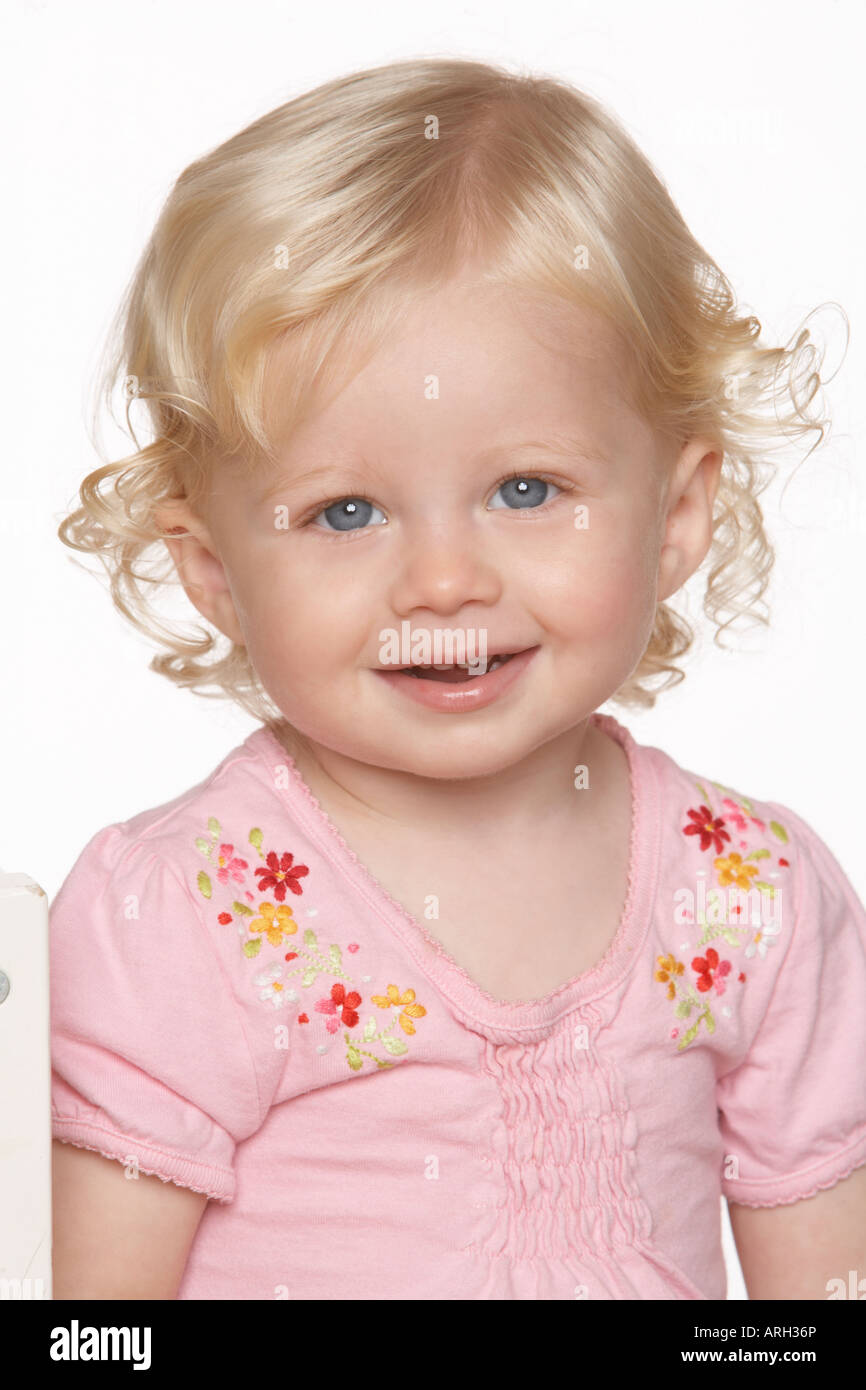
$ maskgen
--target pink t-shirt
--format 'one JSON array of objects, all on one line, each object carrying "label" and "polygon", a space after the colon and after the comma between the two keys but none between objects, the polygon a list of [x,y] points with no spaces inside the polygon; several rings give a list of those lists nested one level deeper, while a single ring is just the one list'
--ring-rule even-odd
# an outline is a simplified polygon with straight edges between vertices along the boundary
[{"label": "pink t-shirt", "polygon": [[[628,753],[633,794],[629,895],[616,936],[601,962],[542,999],[503,1003],[485,992],[375,880],[349,849],[268,727],[261,726],[184,795],[98,832],[83,849],[51,906],[53,1136],[209,1195],[179,1291],[179,1299],[722,1299],[727,1290],[720,1236],[720,1195],[756,1207],[806,1198],[866,1163],[866,915],[841,867],[818,835],[786,806],[755,800],[682,768],[659,748],[640,744],[610,715],[592,716]],[[532,845],[514,875],[514,892],[525,900],[527,938],[545,930],[532,911]]]}]

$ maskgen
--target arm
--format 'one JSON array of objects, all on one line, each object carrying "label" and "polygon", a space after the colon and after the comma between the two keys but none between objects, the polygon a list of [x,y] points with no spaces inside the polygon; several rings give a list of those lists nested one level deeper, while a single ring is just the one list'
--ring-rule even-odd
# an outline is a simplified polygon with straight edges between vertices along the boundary
[{"label": "arm", "polygon": [[730,1219],[749,1299],[825,1300],[830,1296],[826,1286],[830,1279],[841,1279],[847,1287],[850,1269],[856,1271],[857,1281],[866,1280],[866,1166],[859,1167],[845,1179],[811,1197],[790,1204],[764,1208],[751,1208],[728,1201]]},{"label": "arm", "polygon": [[208,1197],[150,1175],[127,1180],[122,1163],[54,1139],[52,1143],[53,1177],[53,1299],[120,1299],[167,1300],[176,1298],[190,1248]]}]

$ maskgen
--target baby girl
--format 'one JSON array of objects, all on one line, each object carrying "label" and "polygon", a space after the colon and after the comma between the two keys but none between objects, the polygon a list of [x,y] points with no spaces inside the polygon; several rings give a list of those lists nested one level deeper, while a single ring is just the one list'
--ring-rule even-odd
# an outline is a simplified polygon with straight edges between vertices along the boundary
[{"label": "baby girl", "polygon": [[[808,330],[787,347],[759,346],[760,322],[738,313],[729,281],[693,237],[652,167],[604,108],[559,79],[512,74],[475,61],[400,61],[333,81],[274,110],[186,169],[172,189],[122,306],[120,345],[109,371],[152,438],[88,476],[61,539],[106,561],[117,607],[162,647],[151,668],[183,687],[236,701],[257,725],[197,786],[96,834],[80,853],[51,907],[55,1298],[723,1300],[722,1195],[751,1298],[826,1299],[832,1278],[866,1268],[866,915],[833,852],[795,811],[724,784],[719,742],[696,772],[636,739],[600,706],[647,707],[676,680],[694,633],[668,603],[709,556],[705,614],[754,615],[773,559],[757,498],[773,442],[824,428],[808,409],[818,387]],[[156,611],[160,585],[175,581],[209,626],[185,632]]]}]

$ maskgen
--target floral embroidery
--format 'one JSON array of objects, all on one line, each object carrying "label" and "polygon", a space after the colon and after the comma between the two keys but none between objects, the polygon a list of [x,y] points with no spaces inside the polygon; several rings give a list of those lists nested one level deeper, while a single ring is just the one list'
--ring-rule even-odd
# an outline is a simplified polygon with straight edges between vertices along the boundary
[{"label": "floral embroidery", "polygon": [[[310,989],[322,975],[336,980],[314,1003],[312,1012],[320,1017],[326,1037],[343,1030],[347,1064],[354,1073],[362,1070],[365,1057],[382,1069],[395,1065],[387,1058],[404,1056],[408,1051],[407,1042],[393,1031],[397,1028],[410,1037],[416,1033],[414,1020],[425,1017],[427,1009],[415,1001],[415,990],[387,983],[384,994],[370,993],[369,1002],[389,1014],[382,1022],[371,1013],[358,1036],[351,1031],[360,1027],[363,997],[343,967],[341,946],[335,942],[324,948],[312,928],[307,927],[293,949],[251,977],[261,1002],[279,1010],[301,998],[291,982],[298,975],[301,989]],[[298,880],[311,874],[308,866],[296,863],[291,851],[262,850],[264,836],[260,827],[250,830],[248,840],[263,862],[249,879],[249,863],[236,855],[232,843],[218,843],[221,827],[215,816],[207,821],[208,836],[196,837],[195,846],[215,868],[216,884],[227,889],[231,881],[242,886],[236,898],[217,913],[217,922],[224,927],[236,922],[243,954],[250,960],[260,955],[264,945],[279,949],[300,931],[292,908],[285,904],[286,891],[300,897],[304,891]],[[197,888],[206,900],[212,901],[215,884],[204,868],[197,875]],[[297,1016],[298,1025],[311,1025],[310,1013],[301,1011]],[[361,951],[361,942],[349,941],[345,950],[353,955]],[[317,916],[318,908],[306,908],[308,917]],[[268,892],[276,901],[261,897]]]},{"label": "floral embroidery", "polygon": [[741,888],[748,890],[752,885],[752,880],[759,872],[757,865],[743,863],[741,855],[733,850],[727,857],[720,857],[713,861],[718,871],[718,881],[721,886],[726,886],[732,883]]},{"label": "floral embroidery", "polygon": [[701,834],[701,850],[707,849],[711,843],[715,845],[716,853],[721,853],[723,841],[730,841],[730,835],[724,828],[724,821],[720,818],[713,818],[711,810],[704,804],[698,809],[689,809],[688,814],[692,819],[692,824],[683,828],[686,835]]},{"label": "floral embroidery", "polygon": [[283,906],[276,907],[271,903],[263,902],[260,907],[261,916],[249,924],[249,932],[254,933],[261,932],[265,934],[271,945],[278,946],[282,943],[283,937],[297,932],[297,923],[293,920],[291,908]]},{"label": "floral embroidery", "polygon": [[238,882],[243,882],[243,871],[248,868],[247,861],[234,857],[234,846],[230,844],[222,844],[219,848],[218,861],[220,866],[217,873],[218,881],[223,884],[227,883],[230,875]]},{"label": "floral embroidery", "polygon": [[715,948],[708,948],[706,957],[695,957],[691,963],[698,976],[696,983],[698,991],[705,992],[711,989],[715,982],[717,994],[722,994],[724,990],[724,976],[730,972],[731,965],[729,960],[720,960]]},{"label": "floral embroidery", "polygon": [[[685,963],[671,953],[657,957],[654,978],[665,986],[677,1020],[692,1020],[681,1037],[678,1024],[670,1030],[671,1039],[677,1039],[677,1051],[690,1046],[703,1027],[708,1034],[714,1033],[717,1025],[709,1000],[723,996],[730,985],[734,984],[735,1005],[739,988],[747,983],[747,974],[709,942],[720,940],[731,953],[742,949],[745,957],[754,962],[765,959],[769,948],[776,944],[782,930],[780,920],[762,921],[759,927],[739,918],[743,907],[734,902],[729,921],[725,901],[731,889],[749,893],[754,889],[764,898],[775,900],[778,890],[776,882],[791,865],[787,858],[778,856],[778,847],[789,843],[786,828],[773,819],[766,823],[755,815],[750,801],[717,782],[709,784],[723,793],[718,810],[713,797],[701,783],[695,783],[702,802],[686,810],[687,823],[681,826],[682,833],[691,838],[700,860],[713,870],[714,881],[707,887],[706,904],[697,906],[693,926],[701,929],[694,943],[699,952],[690,958],[688,942],[682,945],[695,980],[687,977]],[[726,1003],[720,1012],[729,1018],[733,1011]]]},{"label": "floral embroidery", "polygon": [[[695,1037],[703,1021],[709,1034],[715,1031],[715,1021],[708,1003],[700,998],[693,985],[689,982],[680,983],[678,978],[684,974],[684,965],[671,955],[657,958],[659,967],[655,974],[656,980],[668,983],[668,998],[678,1000],[675,1010],[676,1018],[689,1018],[694,1007],[700,1008],[701,1012],[696,1021],[689,1029],[678,1045],[678,1051],[687,1046]],[[679,1030],[675,1028],[671,1033],[672,1038],[677,1038]]]},{"label": "floral embroidery", "polygon": [[414,990],[408,989],[401,995],[395,985],[388,985],[386,996],[372,995],[372,1002],[381,1008],[399,1007],[402,1011],[398,1016],[398,1021],[403,1030],[411,1035],[417,1032],[411,1019],[423,1017],[426,1011],[423,1007],[415,1003],[415,995]]},{"label": "floral embroidery", "polygon": [[748,959],[758,953],[762,959],[766,957],[768,947],[776,944],[776,938],[781,929],[780,922],[770,922],[762,925],[750,943],[745,949],[745,955]]},{"label": "floral embroidery", "polygon": [[304,865],[293,865],[293,855],[285,852],[280,859],[272,850],[266,858],[267,867],[256,867],[255,873],[260,879],[258,886],[260,892],[273,887],[275,897],[280,902],[284,901],[287,887],[293,894],[302,895],[303,889],[296,880],[309,874],[309,868]]}]

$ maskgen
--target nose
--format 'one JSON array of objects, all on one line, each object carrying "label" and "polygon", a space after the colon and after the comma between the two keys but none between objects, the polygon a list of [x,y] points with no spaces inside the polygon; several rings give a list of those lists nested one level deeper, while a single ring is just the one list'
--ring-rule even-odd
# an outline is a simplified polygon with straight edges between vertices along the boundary
[{"label": "nose", "polygon": [[471,602],[493,605],[502,594],[501,576],[491,557],[485,554],[477,536],[470,529],[431,524],[421,528],[414,528],[405,537],[403,558],[392,580],[390,598],[393,611],[406,618],[417,609],[425,609],[441,615],[452,615]]}]

